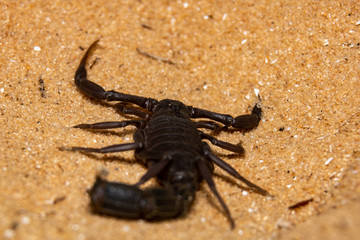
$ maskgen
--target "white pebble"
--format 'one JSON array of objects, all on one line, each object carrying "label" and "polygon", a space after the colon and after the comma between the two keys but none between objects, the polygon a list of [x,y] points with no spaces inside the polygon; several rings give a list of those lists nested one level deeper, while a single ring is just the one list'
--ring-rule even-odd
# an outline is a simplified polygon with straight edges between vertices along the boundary
[{"label": "white pebble", "polygon": [[129,232],[130,228],[128,225],[124,225],[122,228],[122,231],[125,232]]},{"label": "white pebble", "polygon": [[23,216],[21,219],[21,223],[25,225],[29,224],[30,222],[30,218],[26,216]]},{"label": "white pebble", "polygon": [[10,229],[6,229],[3,234],[4,237],[9,239],[14,237],[15,233],[14,230]]},{"label": "white pebble", "polygon": [[333,159],[333,157],[331,157],[328,159],[327,160],[325,163],[326,166],[330,164]]},{"label": "white pebble", "polygon": [[79,230],[79,225],[77,224],[72,224],[71,227],[72,230],[77,231]]}]

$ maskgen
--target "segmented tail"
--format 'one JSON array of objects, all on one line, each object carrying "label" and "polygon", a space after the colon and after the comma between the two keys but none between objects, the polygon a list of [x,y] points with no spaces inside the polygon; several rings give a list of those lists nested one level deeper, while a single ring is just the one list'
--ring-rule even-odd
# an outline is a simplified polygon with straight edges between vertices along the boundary
[{"label": "segmented tail", "polygon": [[123,218],[154,220],[158,220],[174,218],[186,213],[194,198],[189,198],[185,199],[181,196],[176,194],[171,188],[151,188],[143,190],[133,185],[123,184],[124,183],[109,182],[98,177],[97,177],[96,181],[91,190],[90,189],[91,203],[95,211],[101,213]]}]

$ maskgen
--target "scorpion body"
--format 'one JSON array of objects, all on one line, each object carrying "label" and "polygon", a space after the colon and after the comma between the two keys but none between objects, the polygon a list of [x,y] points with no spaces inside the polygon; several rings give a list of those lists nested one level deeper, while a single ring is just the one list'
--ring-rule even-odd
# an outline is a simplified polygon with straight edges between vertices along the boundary
[{"label": "scorpion body", "polygon": [[[251,114],[234,117],[188,106],[179,101],[167,99],[159,101],[153,99],[111,91],[105,91],[102,87],[87,79],[86,61],[90,52],[96,45],[98,41],[95,41],[88,49],[84,55],[75,74],[75,82],[79,90],[88,96],[96,99],[108,101],[121,101],[114,105],[120,112],[137,116],[139,120],[129,120],[118,122],[103,122],[91,124],[81,124],[73,127],[84,129],[102,129],[121,128],[130,125],[137,127],[133,137],[134,142],[109,146],[101,148],[65,147],[60,149],[74,151],[105,153],[135,150],[135,157],[145,163],[149,169],[135,185],[107,181],[98,176],[95,183],[90,191],[91,203],[95,211],[123,218],[158,220],[173,218],[180,216],[186,213],[193,202],[200,182],[204,179],[218,200],[230,222],[231,228],[235,225],[228,208],[218,192],[212,177],[215,164],[262,195],[268,195],[267,191],[252,183],[243,177],[233,168],[213,153],[204,139],[209,140],[212,144],[236,153],[243,154],[244,150],[241,146],[221,141],[197,129],[204,128],[218,131],[221,127],[215,121],[219,122],[226,126],[248,130],[257,126],[261,117],[261,108],[255,104]],[[157,177],[161,187],[156,187],[144,189],[138,187],[153,177]],[[193,122],[190,118],[207,118],[214,121],[200,121]],[[129,107],[129,103],[136,105],[140,108]]]}]

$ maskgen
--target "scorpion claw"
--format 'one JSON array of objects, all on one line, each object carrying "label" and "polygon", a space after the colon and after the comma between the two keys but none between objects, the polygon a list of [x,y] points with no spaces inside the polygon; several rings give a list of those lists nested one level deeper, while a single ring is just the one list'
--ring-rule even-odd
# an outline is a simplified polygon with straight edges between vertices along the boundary
[{"label": "scorpion claw", "polygon": [[260,120],[262,116],[262,110],[260,106],[260,103],[257,103],[253,108],[251,114],[243,115],[238,116],[233,119],[232,122],[231,126],[235,128],[237,128],[247,130],[254,128],[258,125]]}]

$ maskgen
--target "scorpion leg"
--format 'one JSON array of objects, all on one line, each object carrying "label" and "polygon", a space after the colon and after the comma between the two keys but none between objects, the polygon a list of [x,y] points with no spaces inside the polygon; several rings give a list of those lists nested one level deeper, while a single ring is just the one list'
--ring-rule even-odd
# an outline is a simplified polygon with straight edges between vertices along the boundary
[{"label": "scorpion leg", "polygon": [[217,130],[221,129],[221,126],[214,122],[210,121],[196,121],[198,122],[194,122],[197,129],[198,128],[204,128],[217,131]]},{"label": "scorpion leg", "polygon": [[231,216],[231,214],[227,206],[221,197],[219,193],[216,188],[215,184],[212,178],[212,174],[211,172],[204,162],[204,159],[203,159],[196,161],[197,165],[197,166],[202,176],[206,181],[209,187],[216,197],[220,203],[225,213],[229,220],[231,227],[231,229],[234,229],[235,226],[234,221]]},{"label": "scorpion leg", "polygon": [[239,145],[235,145],[227,142],[221,141],[203,132],[199,131],[200,137],[203,139],[208,139],[212,144],[220,147],[225,149],[236,153],[243,154],[245,151],[243,147]]},{"label": "scorpion leg", "polygon": [[139,128],[145,125],[145,121],[143,120],[129,120],[125,121],[119,121],[101,122],[90,124],[81,124],[73,126],[74,128],[87,129],[106,129],[121,128],[125,127],[129,125],[132,125],[138,128]]},{"label": "scorpion leg", "polygon": [[150,179],[158,175],[167,165],[171,159],[171,157],[169,156],[164,156],[160,161],[154,162],[151,164],[148,170],[135,185],[135,186],[139,186],[143,184],[149,180]]},{"label": "scorpion leg", "polygon": [[134,108],[132,108],[126,107],[124,103],[119,103],[115,104],[116,109],[118,109],[121,113],[126,114],[134,115],[139,117],[143,119],[147,119],[149,118],[149,114]]},{"label": "scorpion leg", "polygon": [[254,128],[257,126],[261,118],[261,108],[260,108],[257,103],[253,108],[251,114],[241,115],[234,118],[230,115],[222,114],[202,109],[196,108],[191,108],[192,113],[191,116],[193,118],[207,118],[216,121],[220,122],[227,126],[231,126],[235,128],[247,130]]},{"label": "scorpion leg", "polygon": [[75,83],[79,90],[80,90],[85,94],[90,97],[92,97],[100,100],[115,101],[120,101],[129,102],[151,111],[157,104],[159,102],[156,100],[151,98],[147,98],[133,95],[121,93],[114,91],[107,91],[99,85],[87,79],[87,71],[85,66],[88,56],[91,51],[97,44],[99,40],[97,40],[91,45],[85,53],[81,61],[75,74]]},{"label": "scorpion leg", "polygon": [[63,147],[59,148],[60,150],[73,151],[77,151],[89,153],[109,153],[125,151],[132,150],[142,149],[144,144],[141,142],[132,142],[134,143],[129,143],[119,144],[108,146],[101,148],[96,148],[76,147]]},{"label": "scorpion leg", "polygon": [[270,194],[265,190],[251,182],[242,176],[232,167],[220,158],[211,152],[211,150],[207,143],[204,142],[204,154],[213,162],[228,173],[234,177],[245,183],[248,186],[253,189],[260,194],[265,196],[269,196]]}]

